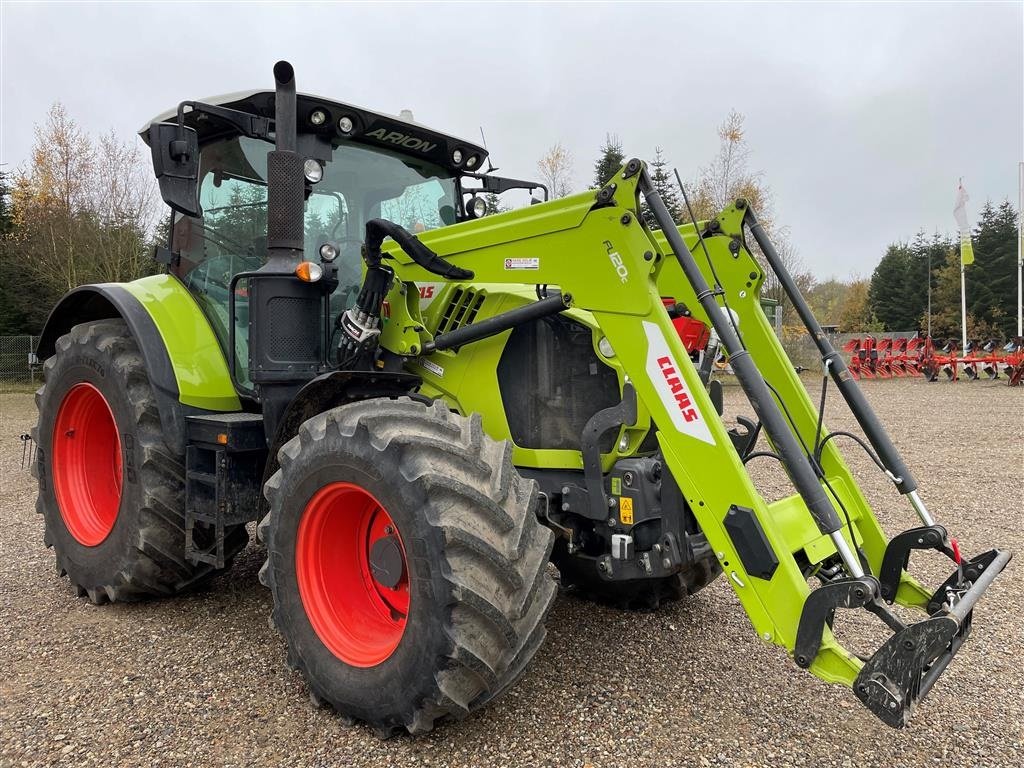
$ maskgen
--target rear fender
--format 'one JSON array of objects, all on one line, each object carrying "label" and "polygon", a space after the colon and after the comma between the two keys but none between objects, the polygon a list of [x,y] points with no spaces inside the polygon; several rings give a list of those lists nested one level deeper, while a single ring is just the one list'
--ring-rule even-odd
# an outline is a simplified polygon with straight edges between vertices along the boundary
[{"label": "rear fender", "polygon": [[38,358],[43,361],[55,353],[57,339],[79,324],[104,319],[120,318],[124,320],[140,349],[155,396],[167,443],[180,453],[184,451],[185,437],[184,416],[219,411],[239,411],[241,405],[230,378],[223,352],[206,318],[185,287],[172,275],[156,275],[129,283],[106,283],[81,286],[66,294],[51,312],[44,326],[37,351]]}]

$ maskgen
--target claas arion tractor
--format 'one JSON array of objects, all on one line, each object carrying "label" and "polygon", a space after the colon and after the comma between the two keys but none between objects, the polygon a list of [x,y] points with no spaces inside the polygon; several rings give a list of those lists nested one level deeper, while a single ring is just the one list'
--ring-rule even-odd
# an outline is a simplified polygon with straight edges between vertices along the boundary
[{"label": "claas arion tractor", "polygon": [[[163,198],[173,211],[167,246],[156,249],[164,273],[123,284],[86,285],[70,291],[51,313],[39,344],[46,380],[38,395],[38,507],[61,574],[94,603],[174,595],[221,572],[247,543],[246,523],[254,521],[268,556],[259,577],[273,594],[273,621],[287,645],[287,662],[305,676],[312,698],[383,733],[429,731],[440,719],[465,717],[498,696],[520,677],[545,640],[545,619],[556,593],[552,561],[565,587],[621,606],[647,608],[694,593],[723,574],[762,640],[784,647],[796,664],[827,681],[845,685],[886,724],[902,727],[969,634],[973,607],[1011,556],[996,549],[968,558],[926,508],[915,479],[811,313],[751,207],[739,199],[711,220],[676,228],[643,163],[632,159],[599,189],[487,216],[486,196],[521,188],[548,197],[541,185],[484,172],[485,148],[398,118],[297,92],[291,65],[275,65],[276,88],[180,105],[143,128]],[[821,402],[809,395],[758,304],[767,268],[774,271],[818,347],[825,371]],[[838,449],[838,438],[859,443],[919,518],[915,526],[888,539]],[[721,386],[690,353],[703,344],[705,362],[723,351],[754,412],[730,425],[722,419]],[[832,627],[857,609],[884,623],[889,638],[869,656],[840,645]],[[757,457],[781,462],[796,492],[769,504],[756,492],[745,465]],[[907,573],[911,553],[923,549],[949,556],[951,576],[928,590]],[[829,382],[850,407],[863,434],[828,431],[821,416]],[[643,200],[659,227],[652,231],[638,214]],[[913,624],[892,603],[921,611]]]}]

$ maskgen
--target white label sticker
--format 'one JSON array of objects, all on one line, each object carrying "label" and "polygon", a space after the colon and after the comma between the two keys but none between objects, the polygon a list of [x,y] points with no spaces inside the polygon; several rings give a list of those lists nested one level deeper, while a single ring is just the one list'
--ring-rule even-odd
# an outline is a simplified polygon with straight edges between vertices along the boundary
[{"label": "white label sticker", "polygon": [[443,287],[445,283],[418,283],[419,297],[419,305],[421,310],[429,306],[438,295]]},{"label": "white label sticker", "polygon": [[440,378],[444,376],[444,371],[443,367],[428,359],[424,358],[420,358],[418,362],[420,366],[436,376]]},{"label": "white label sticker", "polygon": [[662,333],[656,324],[644,321],[644,327],[648,344],[647,348],[646,371],[658,394],[669,413],[675,427],[683,433],[712,445],[716,444],[705,418],[697,406],[690,391]]},{"label": "white label sticker", "polygon": [[515,270],[539,270],[539,257],[525,257],[523,258],[506,258],[504,261],[504,269],[508,271]]}]

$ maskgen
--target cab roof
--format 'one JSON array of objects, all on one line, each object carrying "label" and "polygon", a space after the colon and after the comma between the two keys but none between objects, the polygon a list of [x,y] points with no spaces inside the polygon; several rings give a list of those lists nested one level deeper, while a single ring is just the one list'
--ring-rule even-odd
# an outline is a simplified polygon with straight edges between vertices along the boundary
[{"label": "cab roof", "polygon": [[[298,134],[313,134],[335,145],[350,140],[399,151],[407,155],[428,160],[456,172],[480,172],[488,151],[476,143],[436,131],[413,120],[411,113],[405,112],[400,116],[394,116],[300,92],[297,96]],[[250,90],[197,100],[202,103],[233,109],[273,120],[275,95],[273,90]],[[229,122],[206,113],[186,111],[184,124],[197,130],[200,145],[238,132]],[[176,121],[177,107],[157,115],[140,128],[139,133],[148,144],[148,131],[152,124]],[[351,130],[344,132],[339,124],[343,117],[352,122]],[[323,120],[314,124],[312,117],[323,112]],[[461,156],[458,164],[453,158]]]}]

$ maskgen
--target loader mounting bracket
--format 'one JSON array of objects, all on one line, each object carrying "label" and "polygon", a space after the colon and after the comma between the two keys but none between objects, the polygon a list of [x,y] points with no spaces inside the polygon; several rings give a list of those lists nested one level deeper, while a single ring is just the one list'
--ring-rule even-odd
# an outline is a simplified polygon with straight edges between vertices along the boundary
[{"label": "loader mounting bracket", "polygon": [[818,653],[822,642],[824,629],[827,623],[831,628],[836,608],[860,608],[878,596],[878,583],[873,577],[865,576],[858,578],[837,580],[825,584],[810,592],[804,604],[799,621],[797,637],[794,648],[794,659],[797,665],[805,669],[810,667]]},{"label": "loader mounting bracket", "polygon": [[942,552],[952,559],[957,559],[948,542],[946,529],[938,525],[931,525],[909,529],[893,537],[886,546],[879,575],[881,597],[890,604],[894,602],[899,585],[902,571],[907,568],[911,551],[915,549],[923,550],[932,549]]},{"label": "loader mounting bracket", "polygon": [[587,495],[592,512],[593,519],[603,519],[608,516],[609,499],[604,495],[600,445],[599,441],[602,435],[611,429],[634,424],[637,418],[637,398],[636,391],[632,384],[628,382],[623,385],[622,398],[618,404],[598,411],[586,422],[581,438],[581,446]]}]

